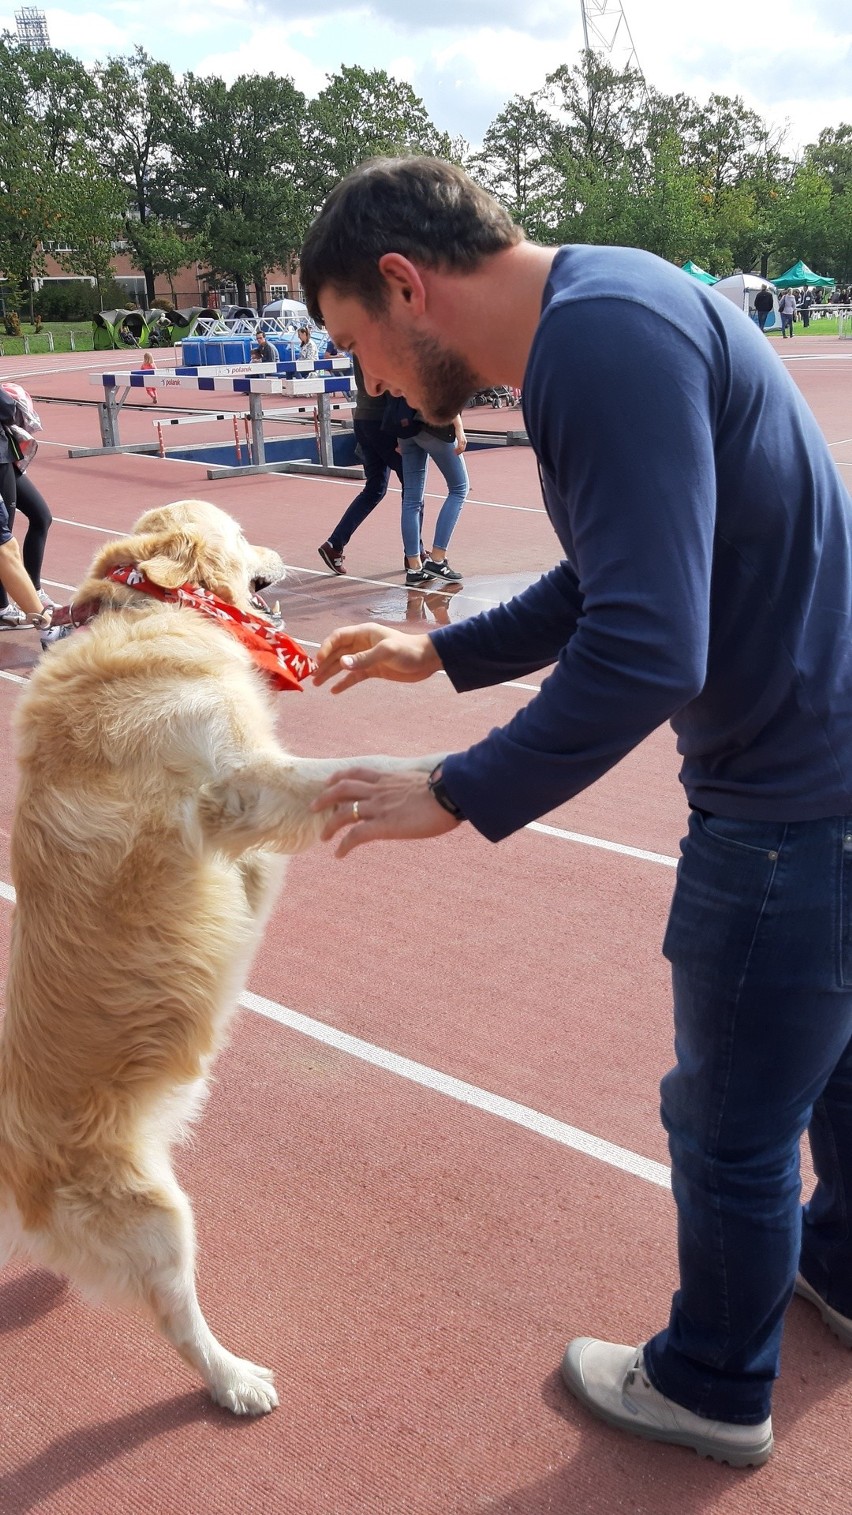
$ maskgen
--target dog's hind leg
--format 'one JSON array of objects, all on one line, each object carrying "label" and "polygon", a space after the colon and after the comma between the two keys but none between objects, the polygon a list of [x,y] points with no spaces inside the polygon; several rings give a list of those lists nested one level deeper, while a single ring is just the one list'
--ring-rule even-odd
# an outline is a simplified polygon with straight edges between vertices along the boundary
[{"label": "dog's hind leg", "polygon": [[[270,1370],[229,1353],[211,1332],[198,1303],[195,1284],[195,1244],[193,1220],[189,1202],[175,1181],[158,1184],[147,1191],[113,1192],[105,1203],[100,1196],[100,1214],[83,1228],[73,1225],[77,1243],[68,1249],[75,1255],[59,1264],[88,1295],[128,1306],[141,1306],[152,1313],[163,1335],[202,1377],[214,1401],[236,1414],[257,1415],[270,1412],[278,1402]],[[67,1237],[68,1229],[60,1225],[57,1229]]]}]

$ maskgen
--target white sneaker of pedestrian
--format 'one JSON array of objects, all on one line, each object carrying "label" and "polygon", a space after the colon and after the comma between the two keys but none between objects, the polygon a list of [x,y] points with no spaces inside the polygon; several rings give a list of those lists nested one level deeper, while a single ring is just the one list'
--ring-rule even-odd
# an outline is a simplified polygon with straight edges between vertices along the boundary
[{"label": "white sneaker of pedestrian", "polygon": [[587,1408],[609,1424],[644,1438],[685,1446],[704,1456],[733,1467],[762,1466],[773,1450],[771,1417],[754,1426],[704,1419],[664,1396],[651,1384],[644,1371],[644,1346],[635,1347],[582,1337],[569,1342],[560,1368],[565,1385]]},{"label": "white sneaker of pedestrian", "polygon": [[25,612],[20,609],[12,600],[8,605],[0,609],[0,622],[5,627],[17,627],[23,625],[27,618]]}]

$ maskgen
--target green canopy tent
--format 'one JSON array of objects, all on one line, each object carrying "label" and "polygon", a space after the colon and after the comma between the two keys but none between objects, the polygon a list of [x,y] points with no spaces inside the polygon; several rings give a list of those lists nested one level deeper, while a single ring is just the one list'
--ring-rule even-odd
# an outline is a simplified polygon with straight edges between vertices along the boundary
[{"label": "green canopy tent", "polygon": [[682,270],[706,285],[712,285],[716,283],[717,279],[692,261],[688,260],[681,266]]},{"label": "green canopy tent", "polygon": [[785,289],[804,286],[822,288],[833,288],[836,282],[833,278],[817,275],[800,259],[781,275],[769,281],[777,288]]},{"label": "green canopy tent", "polygon": [[171,334],[166,314],[161,308],[148,308],[141,312],[144,324],[144,332],[142,338],[143,345],[158,346],[171,346]]},{"label": "green canopy tent", "polygon": [[145,314],[152,314],[159,322],[164,317],[160,310],[150,313],[144,313],[138,310],[119,309],[97,312],[93,317],[93,345],[95,349],[113,348],[117,349],[126,346],[141,348],[146,346],[149,340],[150,330]]},{"label": "green canopy tent", "polygon": [[128,312],[124,310],[105,310],[96,313],[93,317],[93,345],[95,350],[108,349],[113,349],[121,346],[118,333],[121,322]]},{"label": "green canopy tent", "polygon": [[172,346],[178,340],[191,337],[200,316],[209,313],[202,307],[195,307],[180,309],[169,307],[165,312],[165,318],[168,325]]}]

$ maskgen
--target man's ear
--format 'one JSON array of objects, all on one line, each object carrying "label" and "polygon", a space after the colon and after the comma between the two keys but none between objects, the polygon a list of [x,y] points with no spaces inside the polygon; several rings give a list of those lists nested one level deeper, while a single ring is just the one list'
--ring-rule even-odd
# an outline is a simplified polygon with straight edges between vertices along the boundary
[{"label": "man's ear", "polygon": [[390,252],[382,255],[378,262],[378,267],[387,285],[391,299],[399,300],[415,314],[420,315],[425,311],[426,292],[422,277],[416,265],[401,254]]}]

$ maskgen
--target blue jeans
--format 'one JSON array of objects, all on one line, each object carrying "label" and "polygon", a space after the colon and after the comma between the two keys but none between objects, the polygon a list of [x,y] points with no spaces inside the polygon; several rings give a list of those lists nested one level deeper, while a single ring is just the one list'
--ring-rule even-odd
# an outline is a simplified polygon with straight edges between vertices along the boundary
[{"label": "blue jeans", "polygon": [[[662,1080],[662,1120],[669,1135],[673,1192],[677,1208],[680,1287],[673,1298],[669,1324],[645,1349],[646,1370],[656,1388],[694,1413],[730,1422],[755,1424],[769,1415],[773,1382],[778,1372],[784,1315],[792,1294],[797,1267],[834,1309],[852,1315],[852,817],[792,823],[729,820],[692,811],[663,949],[673,967],[676,1067]],[[800,1204],[799,1140],[807,1129],[817,1178],[815,1192],[803,1211]]]},{"label": "blue jeans", "polygon": [[789,336],[792,340],[794,334],[793,330],[795,319],[793,314],[789,315],[781,313],[782,338]]},{"label": "blue jeans", "polygon": [[356,443],[365,473],[365,485],[349,506],[341,519],[330,534],[328,540],[335,551],[340,552],[357,529],[382,500],[387,492],[390,470],[394,471],[402,483],[402,467],[395,436],[383,429],[380,420],[355,420],[353,426]]},{"label": "blue jeans", "polygon": [[433,547],[445,552],[447,548],[469,489],[469,479],[463,456],[456,453],[454,443],[441,440],[422,430],[414,437],[399,441],[403,470],[402,533],[404,552],[409,559],[419,555],[422,516],[429,457],[435,461],[446,482],[448,493],[437,519],[432,542]]}]

